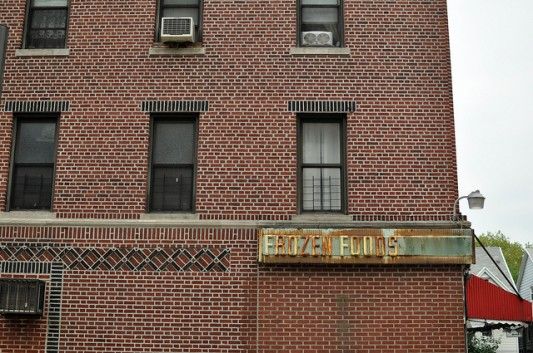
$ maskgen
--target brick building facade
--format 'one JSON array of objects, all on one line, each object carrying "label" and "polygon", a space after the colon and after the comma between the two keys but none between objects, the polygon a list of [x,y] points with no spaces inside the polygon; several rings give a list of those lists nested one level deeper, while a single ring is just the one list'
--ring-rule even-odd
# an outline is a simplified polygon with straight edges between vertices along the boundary
[{"label": "brick building facade", "polygon": [[[0,279],[42,279],[45,283],[43,312],[41,316],[9,315],[0,316],[0,352],[15,352],[370,352],[464,352],[463,272],[473,255],[447,252],[451,235],[466,239],[456,222],[450,221],[457,194],[457,181],[446,1],[272,0],[161,0],[118,2],[99,0],[11,0],[0,6],[0,21],[9,27],[0,115]],[[192,18],[194,43],[161,43],[162,17]],[[328,235],[336,230],[341,233],[332,243],[342,251],[313,253],[328,241],[305,248],[308,234]],[[447,240],[436,251],[424,252],[422,242],[437,238]],[[325,43],[307,42],[325,37]],[[304,250],[292,253],[292,244]],[[352,256],[342,254],[344,244]]]}]

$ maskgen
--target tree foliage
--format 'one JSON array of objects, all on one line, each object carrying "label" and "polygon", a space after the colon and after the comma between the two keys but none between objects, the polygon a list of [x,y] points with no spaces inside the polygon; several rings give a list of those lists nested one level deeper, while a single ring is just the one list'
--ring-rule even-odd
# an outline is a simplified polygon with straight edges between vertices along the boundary
[{"label": "tree foliage", "polygon": [[[521,244],[517,242],[513,242],[500,231],[498,231],[495,233],[488,232],[479,236],[479,238],[485,247],[489,246],[500,247],[507,262],[510,271],[515,282],[517,280],[521,262],[522,257],[524,252],[524,248]],[[475,246],[480,246],[477,242]]]},{"label": "tree foliage", "polygon": [[482,336],[479,337],[474,334],[470,333],[468,336],[468,353],[495,353],[499,347],[500,341],[492,337]]}]

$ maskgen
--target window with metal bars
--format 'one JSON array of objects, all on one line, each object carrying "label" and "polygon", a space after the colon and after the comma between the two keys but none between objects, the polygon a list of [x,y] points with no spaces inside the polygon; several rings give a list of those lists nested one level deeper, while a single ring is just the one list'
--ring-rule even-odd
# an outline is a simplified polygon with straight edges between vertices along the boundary
[{"label": "window with metal bars", "polygon": [[156,39],[159,41],[162,24],[162,18],[167,17],[190,17],[193,19],[195,28],[195,37],[197,40],[201,40],[202,16],[202,0],[159,0],[159,9],[158,14],[159,14],[156,27]]},{"label": "window with metal bars", "polygon": [[15,314],[38,315],[42,314],[44,298],[45,282],[40,280],[12,279],[0,279],[0,313],[5,314]]},{"label": "window with metal bars", "polygon": [[337,47],[342,47],[344,39],[343,26],[343,7],[342,0],[298,0],[298,39],[297,37],[298,46]]},{"label": "window with metal bars", "polygon": [[13,153],[13,164],[10,183],[10,210],[19,210],[51,209],[56,149],[56,117],[44,116],[42,117],[16,117],[15,139]]},{"label": "window with metal bars", "polygon": [[194,211],[194,195],[196,160],[196,116],[188,116],[172,117],[166,116],[158,116],[153,118],[152,133],[152,144],[150,198],[150,211]]},{"label": "window with metal bars", "polygon": [[301,114],[299,130],[299,160],[300,190],[300,203],[302,211],[335,212],[343,212],[345,208],[345,195],[344,176],[345,172],[344,139],[344,117],[339,114],[323,114],[319,115],[307,114]]},{"label": "window with metal bars", "polygon": [[29,49],[36,48],[65,48],[68,22],[68,0],[29,0],[26,23],[26,31],[24,47]]}]

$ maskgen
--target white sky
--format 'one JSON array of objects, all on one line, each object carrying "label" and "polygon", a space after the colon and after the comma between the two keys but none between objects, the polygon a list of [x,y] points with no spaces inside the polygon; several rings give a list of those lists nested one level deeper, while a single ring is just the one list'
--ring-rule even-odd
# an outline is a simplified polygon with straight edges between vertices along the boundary
[{"label": "white sky", "polygon": [[487,231],[494,232],[500,230],[510,238],[523,244],[527,242],[533,243],[533,0],[448,0],[448,9],[451,49],[459,182],[459,194],[463,196],[478,188],[486,198],[485,210],[469,210],[467,200],[462,200],[460,205],[462,213],[467,215],[478,235]]}]

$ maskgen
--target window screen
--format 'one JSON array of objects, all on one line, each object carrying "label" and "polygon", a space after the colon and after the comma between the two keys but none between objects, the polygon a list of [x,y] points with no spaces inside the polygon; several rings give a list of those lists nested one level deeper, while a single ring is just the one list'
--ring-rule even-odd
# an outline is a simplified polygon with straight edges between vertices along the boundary
[{"label": "window screen", "polygon": [[343,163],[344,157],[342,135],[342,120],[336,119],[318,118],[301,118],[300,144],[301,186],[301,202],[303,211],[343,211],[343,183],[344,167]]},{"label": "window screen", "polygon": [[68,17],[68,4],[67,0],[30,0],[26,26],[26,35],[25,48],[64,48],[66,45],[66,37]]},{"label": "window screen", "polygon": [[56,146],[56,118],[23,118],[19,117],[17,120],[16,135],[14,147],[13,167],[11,179],[11,209],[51,209],[51,204],[54,174],[54,170]]},{"label": "window screen", "polygon": [[300,46],[330,46],[341,47],[343,39],[342,26],[342,5],[341,0],[299,0],[299,37],[298,41]]},{"label": "window screen", "polygon": [[154,118],[152,140],[151,194],[150,210],[155,211],[192,211],[194,206],[193,194],[195,177],[195,122],[193,118],[187,119],[162,117]]},{"label": "window screen", "polygon": [[161,25],[161,19],[164,17],[192,17],[194,21],[196,34],[196,38],[201,38],[201,23],[202,19],[201,12],[201,0],[160,0],[160,4],[159,17],[157,27],[157,38],[159,38],[159,34]]}]

